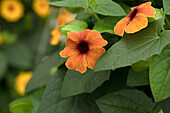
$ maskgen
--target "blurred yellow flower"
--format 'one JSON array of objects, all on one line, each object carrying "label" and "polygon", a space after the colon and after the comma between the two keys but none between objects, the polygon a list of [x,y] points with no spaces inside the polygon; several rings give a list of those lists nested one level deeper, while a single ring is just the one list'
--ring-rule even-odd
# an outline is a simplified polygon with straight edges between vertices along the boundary
[{"label": "blurred yellow flower", "polygon": [[57,45],[59,43],[61,34],[59,30],[57,29],[59,28],[56,28],[52,30],[51,33],[52,37],[50,41],[50,44],[53,45]]},{"label": "blurred yellow flower", "polygon": [[48,0],[34,0],[33,3],[33,9],[40,17],[44,17],[48,16],[48,15],[50,11],[50,10],[49,4],[45,3],[50,1]]},{"label": "blurred yellow flower", "polygon": [[14,86],[16,90],[19,95],[24,96],[25,92],[25,89],[28,82],[32,76],[32,72],[22,72],[16,77],[15,82],[15,86]]},{"label": "blurred yellow flower", "polygon": [[75,19],[74,18],[73,14],[72,14],[68,11],[66,9],[62,8],[60,11],[59,15],[58,16],[57,24],[59,24],[56,26],[62,26],[71,22]]},{"label": "blurred yellow flower", "polygon": [[52,37],[50,40],[50,44],[53,45],[57,45],[59,42],[61,35],[60,31],[58,30],[58,26],[62,26],[71,22],[74,20],[74,16],[69,12],[65,9],[63,7],[60,11],[59,15],[58,16],[57,23],[57,27],[54,29],[53,29],[51,33]]},{"label": "blurred yellow flower", "polygon": [[15,22],[19,20],[24,14],[24,7],[19,0],[2,0],[0,4],[0,12],[1,16],[9,22]]}]

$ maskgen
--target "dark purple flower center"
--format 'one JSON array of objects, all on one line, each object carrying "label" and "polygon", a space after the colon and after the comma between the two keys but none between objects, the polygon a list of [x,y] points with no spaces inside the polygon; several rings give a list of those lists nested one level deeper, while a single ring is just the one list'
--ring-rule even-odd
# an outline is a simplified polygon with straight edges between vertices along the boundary
[{"label": "dark purple flower center", "polygon": [[87,42],[83,41],[79,43],[77,47],[78,51],[83,54],[88,52],[89,49],[88,44]]},{"label": "dark purple flower center", "polygon": [[133,19],[136,15],[138,11],[136,8],[131,12],[130,16],[131,18],[132,21]]}]

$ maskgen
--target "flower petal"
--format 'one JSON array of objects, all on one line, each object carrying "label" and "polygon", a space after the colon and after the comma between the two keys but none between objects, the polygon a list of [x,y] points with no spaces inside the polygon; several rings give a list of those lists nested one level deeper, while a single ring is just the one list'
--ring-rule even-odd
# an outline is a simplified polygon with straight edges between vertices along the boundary
[{"label": "flower petal", "polygon": [[56,26],[63,26],[65,24],[64,21],[64,16],[63,15],[59,15],[58,18],[57,23],[58,25]]},{"label": "flower petal", "polygon": [[53,45],[57,45],[59,43],[61,34],[59,30],[58,29],[57,27],[56,29],[52,30],[52,33],[51,31],[52,38],[50,40],[50,44]]},{"label": "flower petal", "polygon": [[66,24],[72,22],[74,19],[73,15],[68,11],[64,8],[62,9],[61,10],[61,14],[59,15],[63,15],[64,19],[63,17],[64,24]]},{"label": "flower petal", "polygon": [[78,51],[76,48],[77,46],[76,47],[76,42],[73,41],[69,38],[67,38],[66,41],[66,48],[65,46],[64,50],[61,51],[60,54],[61,57],[66,58],[69,56],[71,56],[79,52]]},{"label": "flower petal", "polygon": [[93,30],[89,32],[87,36],[86,40],[89,44],[89,47],[98,46],[103,46],[107,45],[108,42],[102,38],[101,34],[97,31],[95,30]]},{"label": "flower petal", "polygon": [[74,55],[69,57],[66,62],[66,66],[69,70],[70,69],[76,70],[82,73],[84,73],[87,69],[86,55],[84,54],[76,54]]},{"label": "flower petal", "polygon": [[81,41],[85,39],[87,35],[90,31],[91,30],[87,29],[81,32],[68,32],[67,34],[70,39],[76,42],[77,42]]},{"label": "flower petal", "polygon": [[86,57],[87,59],[87,66],[91,69],[93,69],[96,63],[101,56],[105,53],[105,49],[101,47],[94,47],[90,49]]},{"label": "flower petal", "polygon": [[156,12],[156,10],[151,6],[151,2],[147,2],[143,4],[141,4],[141,5],[137,7],[138,13],[141,13],[148,17],[154,17]]},{"label": "flower petal", "polygon": [[118,22],[114,28],[114,33],[118,35],[123,36],[125,28],[128,22],[130,22],[130,18],[131,17],[127,16],[125,17]]},{"label": "flower petal", "polygon": [[149,5],[151,6],[151,2],[146,2],[144,3],[139,5],[131,8],[132,11],[134,8],[140,7],[139,8],[144,6]]},{"label": "flower petal", "polygon": [[147,17],[143,14],[139,13],[137,13],[135,17],[134,16],[133,21],[132,19],[126,27],[125,30],[127,33],[134,33],[146,27],[147,27],[148,23]]}]

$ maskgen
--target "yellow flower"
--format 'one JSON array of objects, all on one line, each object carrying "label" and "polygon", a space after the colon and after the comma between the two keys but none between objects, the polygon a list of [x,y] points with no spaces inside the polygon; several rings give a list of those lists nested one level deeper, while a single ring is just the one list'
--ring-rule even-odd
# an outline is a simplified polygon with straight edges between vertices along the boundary
[{"label": "yellow flower", "polygon": [[19,20],[24,14],[24,7],[19,0],[2,0],[2,2],[0,4],[1,4],[0,6],[0,10],[1,16],[9,22],[15,22]]},{"label": "yellow flower", "polygon": [[28,82],[32,76],[32,72],[22,72],[16,77],[15,82],[15,88],[17,92],[19,95],[24,96],[26,86]]},{"label": "yellow flower", "polygon": [[72,14],[65,9],[63,7],[60,11],[59,15],[58,16],[57,23],[57,27],[54,29],[53,29],[51,33],[52,37],[50,40],[50,44],[53,45],[57,45],[59,43],[61,35],[60,31],[58,30],[58,26],[62,26],[71,22],[74,21],[74,18]]},{"label": "yellow flower", "polygon": [[44,17],[48,16],[48,15],[50,11],[50,10],[49,4],[45,3],[50,1],[48,0],[34,0],[33,3],[33,9],[40,17]]}]

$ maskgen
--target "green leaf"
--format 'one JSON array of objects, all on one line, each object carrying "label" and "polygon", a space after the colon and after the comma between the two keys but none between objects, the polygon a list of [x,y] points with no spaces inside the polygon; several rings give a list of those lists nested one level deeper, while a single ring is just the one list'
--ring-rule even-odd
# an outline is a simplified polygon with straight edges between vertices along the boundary
[{"label": "green leaf", "polygon": [[31,113],[37,113],[39,108],[40,102],[41,102],[42,96],[44,92],[44,88],[42,88],[33,92],[28,95],[27,95],[23,98],[30,100],[32,102],[33,108]]},{"label": "green leaf", "polygon": [[93,15],[91,14],[85,10],[80,12],[79,12],[76,17],[77,20],[86,21]]},{"label": "green leaf", "polygon": [[28,83],[26,89],[26,93],[30,92],[45,85],[46,85],[50,78],[51,77],[50,72],[53,67],[58,67],[64,63],[65,61],[65,59],[61,58],[59,54],[59,51],[56,51],[52,56],[45,61],[40,64],[39,65],[33,73],[33,75],[29,82]]},{"label": "green leaf", "polygon": [[159,113],[163,113],[162,108]]},{"label": "green leaf", "polygon": [[119,5],[123,8],[126,13],[127,14],[128,14],[132,11],[130,6],[127,6],[127,5],[123,3],[119,3]]},{"label": "green leaf", "polygon": [[142,60],[142,61],[137,62],[133,64],[132,63],[132,68],[137,72],[138,72],[148,69],[150,65],[150,63],[152,59],[152,57],[151,57],[145,61]]},{"label": "green leaf", "polygon": [[99,31],[100,33],[107,32],[113,34],[114,34],[114,27],[116,24],[122,17],[106,17],[98,21],[95,25],[93,29]]},{"label": "green leaf", "polygon": [[72,70],[68,70],[64,79],[63,86],[62,84],[62,89],[61,93],[62,97],[67,97],[83,93],[91,93],[93,91],[103,83],[104,81],[109,80],[110,75],[110,71],[95,72],[92,70],[88,70],[86,73],[82,74],[76,71]]},{"label": "green leaf", "polygon": [[17,38],[18,38],[16,34],[13,34],[8,31],[3,31],[2,33],[2,37],[3,43],[8,44],[9,45],[14,43],[15,41],[16,43]]},{"label": "green leaf", "polygon": [[123,68],[119,68],[113,71],[111,71],[110,78],[110,79],[106,81],[94,91],[91,93],[95,93],[99,96],[96,96],[97,99],[101,97],[102,96],[106,95],[106,94],[114,92],[119,90],[124,89],[130,86],[127,86],[127,77],[129,69],[129,67],[125,67]]},{"label": "green leaf", "polygon": [[150,84],[153,96],[155,101],[158,102],[167,98],[170,97],[170,86],[169,88],[170,78],[169,80],[170,74],[169,72],[170,68],[170,63],[169,65],[170,59],[170,45],[169,45],[165,47],[160,55],[157,55],[153,56],[153,59],[150,66],[150,70],[149,74]]},{"label": "green leaf", "polygon": [[170,1],[168,0],[163,0],[163,4],[164,10],[166,14],[170,15],[170,7],[169,7],[170,5]]},{"label": "green leaf", "polygon": [[[6,85],[0,85],[0,113],[9,113],[9,106],[8,106],[12,99],[10,94],[9,96],[9,92],[6,90],[10,90],[8,89],[4,89],[4,86]],[[1,83],[2,83],[2,82],[1,81]]]},{"label": "green leaf", "polygon": [[158,103],[158,104],[162,109],[164,113],[170,113],[170,106],[169,108],[170,102],[170,98],[169,98],[167,99],[166,99]]},{"label": "green leaf", "polygon": [[88,1],[86,0],[64,0],[62,1],[53,2],[49,2],[47,3],[54,6],[67,7],[85,7],[83,8],[87,7]]},{"label": "green leaf", "polygon": [[29,47],[20,42],[18,42],[10,46],[5,48],[4,52],[5,52],[11,66],[12,65],[14,67],[23,69],[27,69],[31,67],[32,66],[32,62],[33,58],[32,53],[29,48]]},{"label": "green leaf", "polygon": [[2,52],[0,52],[0,80],[1,80],[7,70],[8,65],[8,61],[4,53]]},{"label": "green leaf", "polygon": [[164,31],[160,33],[164,23],[164,19],[162,18],[152,23],[146,28],[137,33],[130,35],[125,35],[122,39],[107,50],[107,52],[99,59],[94,68],[95,71],[107,70],[111,69],[114,70],[117,68],[128,66],[133,64],[137,62],[142,60],[146,60],[150,57],[155,54],[160,54],[160,53],[165,46],[170,43],[170,39],[169,34],[170,36],[170,31]]},{"label": "green leaf", "polygon": [[125,16],[126,14],[122,8],[121,9],[120,5],[115,2],[114,2],[111,0],[96,0],[97,2],[97,4],[90,4],[88,5],[92,8],[93,12],[95,12],[103,15],[110,16]]},{"label": "green leaf", "polygon": [[161,18],[166,18],[166,16],[163,10],[164,9],[159,9],[155,8],[156,12],[155,17],[150,17],[148,18],[149,22],[152,22]]},{"label": "green leaf", "polygon": [[71,0],[73,1],[67,0],[62,0],[64,1],[50,2],[49,3],[50,5],[64,7],[82,7],[86,9],[90,10],[92,9],[91,13],[95,12],[103,15],[110,16],[125,16],[126,14],[122,8],[121,8],[119,4],[116,3],[111,0],[97,0],[95,1],[91,0],[93,1],[83,0]]},{"label": "green leaf", "polygon": [[50,80],[44,92],[40,106],[38,113],[89,113],[90,110],[90,113],[101,113],[97,107],[94,102],[94,97],[92,97],[89,95],[85,94],[77,96],[75,96],[67,98],[62,98],[60,94],[61,92],[61,88],[63,81],[66,70],[65,68],[61,67],[57,72]]},{"label": "green leaf", "polygon": [[149,113],[159,113],[160,109],[160,106],[158,105],[153,109],[153,111]]},{"label": "green leaf", "polygon": [[17,100],[16,100],[10,103],[9,108],[11,113],[31,113],[31,111],[33,107],[32,102],[30,100],[26,99],[19,99]]},{"label": "green leaf", "polygon": [[96,102],[98,106],[103,113],[142,113],[151,112],[154,107],[154,105],[151,98],[149,98],[141,91],[140,91],[133,89],[124,89],[126,90],[122,90],[112,93],[106,95],[97,100]]},{"label": "green leaf", "polygon": [[74,22],[73,22],[67,25],[61,26],[59,27],[61,28],[59,28],[62,33],[66,35],[67,35],[67,32],[71,32],[69,31],[76,32],[80,32],[86,29],[88,26],[85,22],[81,21],[76,21]]},{"label": "green leaf", "polygon": [[129,71],[128,77],[127,80],[127,85],[130,86],[138,86],[149,85],[149,72],[150,71],[146,70],[139,72],[137,72],[135,71],[131,68]]}]

